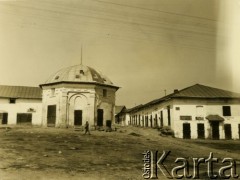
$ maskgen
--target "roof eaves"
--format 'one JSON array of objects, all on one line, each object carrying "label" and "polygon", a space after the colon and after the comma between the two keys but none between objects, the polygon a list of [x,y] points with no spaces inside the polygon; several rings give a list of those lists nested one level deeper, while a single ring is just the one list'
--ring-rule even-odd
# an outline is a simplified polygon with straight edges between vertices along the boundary
[{"label": "roof eaves", "polygon": [[171,98],[178,99],[188,98],[191,99],[239,99],[240,101],[240,97],[200,97],[186,96],[174,96]]},{"label": "roof eaves", "polygon": [[13,96],[0,96],[0,98],[4,98],[9,99],[9,98],[18,99],[42,99],[42,97],[21,97],[17,96],[19,97]]},{"label": "roof eaves", "polygon": [[171,93],[173,94],[170,94],[161,98],[153,100],[147,103],[140,106],[141,105],[132,108],[127,111],[130,112],[137,112],[135,111],[139,110],[150,107],[151,105],[155,105],[160,103],[168,101],[172,99],[172,95],[176,94],[175,93]]},{"label": "roof eaves", "polygon": [[[240,94],[238,93],[233,92],[217,88],[212,87],[199,84],[195,84],[195,85],[190,86],[183,89],[177,92],[173,97],[175,98],[179,97],[186,98],[229,98],[231,99],[236,98],[240,98]],[[193,91],[197,91],[196,90],[200,92],[200,94],[205,92],[206,90],[210,90],[214,92],[212,92],[206,96],[207,95],[200,97],[202,96],[198,96],[184,95],[187,94],[182,92],[192,88],[194,88]],[[190,93],[192,93],[191,90]],[[216,96],[213,95],[215,94]],[[220,92],[220,96],[219,94]]]},{"label": "roof eaves", "polygon": [[89,84],[102,86],[115,88],[117,90],[120,88],[122,88],[114,85],[106,84],[96,82],[92,81],[94,82],[83,82],[67,81],[57,81],[59,82],[54,82],[50,83],[40,84],[39,87],[42,88],[44,86],[48,86],[60,84]]}]

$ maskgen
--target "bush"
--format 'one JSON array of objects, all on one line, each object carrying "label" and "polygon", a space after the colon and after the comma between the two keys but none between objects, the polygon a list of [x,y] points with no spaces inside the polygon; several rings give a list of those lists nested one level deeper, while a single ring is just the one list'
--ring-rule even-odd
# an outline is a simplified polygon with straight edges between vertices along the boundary
[{"label": "bush", "polygon": [[161,135],[170,136],[174,136],[174,131],[170,128],[172,127],[166,126],[161,127],[159,128],[160,134]]}]

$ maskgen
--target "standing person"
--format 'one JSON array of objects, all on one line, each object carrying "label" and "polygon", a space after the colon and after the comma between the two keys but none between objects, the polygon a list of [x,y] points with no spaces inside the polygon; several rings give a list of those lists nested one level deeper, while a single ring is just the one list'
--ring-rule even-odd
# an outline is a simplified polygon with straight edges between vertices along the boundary
[{"label": "standing person", "polygon": [[89,125],[88,120],[87,122],[86,120],[85,129],[85,133],[86,135],[87,131],[90,136]]}]

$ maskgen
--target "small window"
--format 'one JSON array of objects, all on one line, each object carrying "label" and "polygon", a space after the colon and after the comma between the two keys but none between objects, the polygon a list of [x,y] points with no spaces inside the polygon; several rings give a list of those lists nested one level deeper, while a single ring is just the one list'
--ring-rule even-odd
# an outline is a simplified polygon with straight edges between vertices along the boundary
[{"label": "small window", "polygon": [[59,78],[59,76],[57,76],[56,75],[55,80],[58,80]]},{"label": "small window", "polygon": [[198,116],[196,116],[195,119],[198,120],[204,120],[204,117]]},{"label": "small window", "polygon": [[10,104],[15,104],[16,103],[16,99],[12,98],[10,98],[9,101]]},{"label": "small window", "polygon": [[94,74],[93,77],[93,79],[98,79],[98,78],[97,74]]},{"label": "small window", "polygon": [[82,70],[80,70],[80,74],[84,75],[84,71]]},{"label": "small window", "polygon": [[77,75],[74,77],[79,78],[80,78],[80,75]]},{"label": "small window", "polygon": [[223,116],[231,116],[231,110],[230,106],[223,106]]},{"label": "small window", "polygon": [[37,111],[33,108],[30,108],[26,111],[29,112],[35,112]]},{"label": "small window", "polygon": [[174,108],[178,111],[180,110],[180,107],[178,107]]},{"label": "small window", "polygon": [[54,96],[55,92],[55,88],[52,88],[51,91],[51,95]]},{"label": "small window", "polygon": [[198,120],[204,120],[204,111],[203,106],[196,106],[196,115],[195,119]]},{"label": "small window", "polygon": [[107,97],[107,90],[105,89],[103,89],[103,97]]},{"label": "small window", "polygon": [[192,116],[180,116],[180,120],[192,120]]}]

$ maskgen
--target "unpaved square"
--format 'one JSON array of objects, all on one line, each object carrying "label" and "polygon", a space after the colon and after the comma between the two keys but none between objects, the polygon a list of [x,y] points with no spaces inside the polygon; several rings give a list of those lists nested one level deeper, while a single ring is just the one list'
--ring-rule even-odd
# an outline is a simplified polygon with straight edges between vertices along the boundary
[{"label": "unpaved square", "polygon": [[[233,158],[237,161],[238,169],[240,169],[240,160],[239,155],[240,141],[232,141],[221,140],[217,141],[211,140],[186,140],[169,137],[161,137],[156,129],[133,127],[120,127],[115,131],[111,132],[99,131],[91,131],[91,135],[86,135],[81,131],[74,131],[74,129],[41,128],[37,127],[30,127],[14,126],[9,128],[1,127],[0,132],[0,170],[1,180],[12,179],[66,179],[142,179],[143,157],[142,153],[147,150],[158,150],[160,154],[164,151],[171,151],[170,155],[165,162],[166,166],[170,170],[178,164],[173,163],[177,157],[183,157],[189,160],[192,168],[192,157],[208,157],[210,152],[213,152],[214,156],[220,158],[229,157]],[[206,174],[207,165],[203,164],[200,169],[201,175]],[[159,172],[158,173],[160,179],[168,179]],[[216,172],[218,168],[216,165]]]}]

